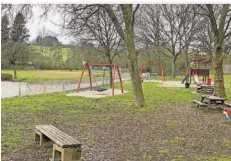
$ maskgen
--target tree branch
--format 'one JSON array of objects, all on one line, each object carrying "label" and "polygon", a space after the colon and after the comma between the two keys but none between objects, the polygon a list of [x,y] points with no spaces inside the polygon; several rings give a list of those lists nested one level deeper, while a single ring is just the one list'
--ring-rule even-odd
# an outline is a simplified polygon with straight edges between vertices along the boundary
[{"label": "tree branch", "polygon": [[137,4],[135,10],[133,11],[132,18],[132,25],[134,25],[135,19],[135,14],[137,11],[139,7],[139,4]]},{"label": "tree branch", "polygon": [[104,7],[106,10],[108,14],[108,15],[111,19],[115,26],[117,30],[117,31],[123,40],[124,40],[124,36],[125,38],[123,30],[118,20],[118,19],[111,8],[110,5],[106,4],[105,6],[104,4]]}]

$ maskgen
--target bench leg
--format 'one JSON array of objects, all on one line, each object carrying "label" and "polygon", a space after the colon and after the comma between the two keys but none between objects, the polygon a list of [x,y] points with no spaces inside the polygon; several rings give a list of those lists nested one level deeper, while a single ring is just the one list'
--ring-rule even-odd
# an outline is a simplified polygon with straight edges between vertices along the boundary
[{"label": "bench leg", "polygon": [[37,131],[35,133],[35,139],[34,137],[35,141],[35,142],[39,142],[39,145],[42,146],[44,142],[50,141],[49,140],[45,135],[44,136],[41,132]]},{"label": "bench leg", "polygon": [[53,144],[53,148],[52,161],[80,161],[81,155],[81,149],[77,148],[64,148],[57,146],[59,145]]}]

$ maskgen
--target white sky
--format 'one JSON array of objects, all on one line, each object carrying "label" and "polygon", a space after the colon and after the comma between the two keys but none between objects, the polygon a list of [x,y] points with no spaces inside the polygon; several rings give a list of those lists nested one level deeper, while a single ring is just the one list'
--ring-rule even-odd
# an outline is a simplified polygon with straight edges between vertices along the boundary
[{"label": "white sky", "polygon": [[30,36],[30,41],[36,38],[37,37],[39,32],[45,31],[45,34],[50,34],[48,35],[56,36],[60,42],[64,43],[65,44],[69,43],[73,38],[68,37],[63,35],[62,33],[62,29],[58,26],[51,22],[56,22],[60,21],[59,15],[57,14],[51,14],[49,15],[47,20],[43,19],[40,19],[41,12],[42,12],[40,8],[38,7],[34,7],[33,10],[33,15],[31,19],[27,22],[27,25],[26,25],[29,30]]},{"label": "white sky", "polygon": [[[32,19],[29,20],[27,24],[27,28],[29,29],[30,35],[30,41],[34,39],[35,39],[38,34],[39,30],[41,32],[44,27],[47,33],[53,33],[50,35],[56,36],[60,42],[66,44],[73,40],[73,38],[65,36],[63,33],[61,36],[61,30],[59,26],[55,25],[51,22],[51,20],[54,22],[59,22],[59,18],[58,14],[53,14],[48,16],[48,20],[40,20],[39,17],[40,13],[41,15],[41,10],[37,7],[33,9],[33,15]],[[210,3],[230,3],[230,0],[202,0],[204,1],[196,0],[186,0],[188,1],[182,0],[127,0],[123,1],[119,0],[106,0],[108,1],[102,0],[85,0],[84,3],[131,3],[135,4],[140,3],[138,4],[163,3],[170,3],[174,4],[178,3],[185,3],[185,2],[194,4],[205,3],[203,4]],[[31,3],[36,4],[53,3],[82,3],[82,1],[78,0],[55,0],[57,1],[51,0],[23,0],[1,0],[1,3],[12,3],[16,4],[23,3]]]}]

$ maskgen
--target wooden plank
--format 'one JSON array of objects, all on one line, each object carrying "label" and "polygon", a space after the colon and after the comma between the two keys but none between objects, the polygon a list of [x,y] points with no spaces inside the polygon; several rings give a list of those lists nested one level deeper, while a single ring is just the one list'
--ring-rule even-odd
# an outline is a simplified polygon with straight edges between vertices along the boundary
[{"label": "wooden plank", "polygon": [[54,140],[55,142],[54,138],[55,139],[64,144],[64,145],[75,146],[77,144],[78,144],[80,143],[76,140],[72,138],[58,129],[53,126],[50,126],[49,125],[41,127],[44,128],[42,129],[49,133],[49,135],[53,135],[53,142]]},{"label": "wooden plank", "polygon": [[226,99],[220,97],[214,96],[208,96],[208,99],[216,101],[222,101]]},{"label": "wooden plank", "polygon": [[63,146],[64,144],[64,143],[57,139],[58,138],[54,135],[50,134],[50,131],[45,130],[43,126],[39,126],[41,127],[36,127],[39,131],[45,135],[53,141],[60,146]]},{"label": "wooden plank", "polygon": [[58,129],[52,125],[49,125],[50,128],[54,128],[52,129],[58,133],[60,133],[60,136],[65,140],[73,144],[74,143],[75,144],[79,144],[81,143],[70,136]]},{"label": "wooden plank", "polygon": [[196,100],[192,100],[192,102],[197,104],[201,106],[208,106],[208,105],[200,101]]},{"label": "wooden plank", "polygon": [[59,134],[58,132],[53,132],[46,129],[48,127],[44,128],[46,127],[43,127],[40,129],[42,133],[48,137],[57,144],[62,147],[68,147],[75,146],[73,147],[80,146],[80,144],[76,144],[71,142],[69,142],[63,138]]},{"label": "wooden plank", "polygon": [[48,134],[55,136],[55,138],[64,144],[67,144],[72,145],[73,143],[73,141],[70,141],[63,136],[62,131],[58,130],[57,128],[51,127],[48,125],[47,126],[43,126],[44,130],[46,130],[46,131],[50,133]]},{"label": "wooden plank", "polygon": [[37,125],[36,128],[37,129],[41,132],[48,137],[57,144],[62,147],[68,147],[72,146],[76,147],[77,145],[77,147],[81,146],[81,143],[76,140],[70,136],[66,134],[60,130],[55,127],[51,125]]}]

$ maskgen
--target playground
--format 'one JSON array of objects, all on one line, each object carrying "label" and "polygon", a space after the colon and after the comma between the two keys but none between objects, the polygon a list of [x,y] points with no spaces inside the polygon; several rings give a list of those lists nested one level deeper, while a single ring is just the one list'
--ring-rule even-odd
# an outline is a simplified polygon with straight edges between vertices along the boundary
[{"label": "playground", "polygon": [[[51,124],[81,142],[83,146],[81,160],[86,161],[114,160],[118,161],[125,160],[143,160],[147,161],[156,160],[162,161],[163,160],[221,160],[230,161],[231,155],[230,123],[223,119],[221,110],[212,109],[208,111],[197,108],[190,100],[200,98],[200,94],[196,95],[192,94],[189,90],[183,87],[178,88],[162,87],[163,82],[156,82],[144,83],[143,89],[146,101],[146,106],[142,108],[132,108],[133,101],[130,83],[123,83],[124,90],[130,91],[122,95],[116,95],[112,97],[97,98],[69,97],[62,93],[46,94],[9,99],[2,99],[2,160],[7,161],[13,160],[17,161],[26,160],[43,161],[51,157],[52,145],[48,144],[41,147],[33,141],[35,125],[42,124]],[[226,84],[231,84],[231,75],[225,75]],[[227,90],[228,100],[230,100],[231,92],[230,86],[227,86]],[[120,88],[120,84],[115,84],[116,89]],[[169,83],[167,79],[165,83]]]}]

